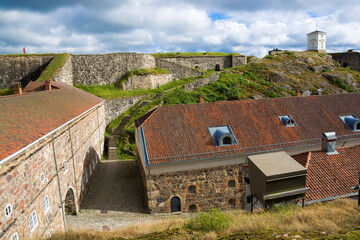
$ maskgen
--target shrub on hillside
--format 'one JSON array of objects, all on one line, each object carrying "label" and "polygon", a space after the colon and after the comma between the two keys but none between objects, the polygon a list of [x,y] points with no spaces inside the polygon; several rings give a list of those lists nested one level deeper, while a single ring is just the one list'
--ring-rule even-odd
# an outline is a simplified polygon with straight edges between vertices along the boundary
[{"label": "shrub on hillside", "polygon": [[213,208],[207,213],[204,213],[200,212],[196,217],[189,220],[184,224],[184,228],[186,228],[192,230],[207,232],[214,231],[224,230],[228,228],[234,220],[233,219],[229,214],[223,213],[221,210]]}]

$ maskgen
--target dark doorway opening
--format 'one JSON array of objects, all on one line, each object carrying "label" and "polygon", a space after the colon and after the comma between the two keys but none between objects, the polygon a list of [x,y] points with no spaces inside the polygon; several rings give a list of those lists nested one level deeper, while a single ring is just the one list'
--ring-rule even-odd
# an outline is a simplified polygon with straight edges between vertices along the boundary
[{"label": "dark doorway opening", "polygon": [[344,62],[342,67],[346,67],[350,65],[346,62]]},{"label": "dark doorway opening", "polygon": [[220,70],[220,66],[221,65],[217,64],[215,66],[215,71],[220,71],[221,69]]},{"label": "dark doorway opening", "polygon": [[67,192],[65,199],[65,213],[68,215],[76,215],[76,207],[74,191],[70,188]]},{"label": "dark doorway opening", "polygon": [[180,198],[175,196],[176,197],[172,197],[171,200],[171,212],[177,212],[181,211]]}]

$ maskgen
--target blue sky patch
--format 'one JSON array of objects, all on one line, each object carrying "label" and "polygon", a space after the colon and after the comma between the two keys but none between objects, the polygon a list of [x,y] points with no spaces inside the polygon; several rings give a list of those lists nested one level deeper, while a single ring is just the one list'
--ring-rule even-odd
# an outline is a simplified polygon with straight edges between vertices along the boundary
[{"label": "blue sky patch", "polygon": [[229,17],[224,13],[216,12],[212,12],[214,13],[210,13],[209,16],[210,17],[212,21],[220,20],[229,19]]}]

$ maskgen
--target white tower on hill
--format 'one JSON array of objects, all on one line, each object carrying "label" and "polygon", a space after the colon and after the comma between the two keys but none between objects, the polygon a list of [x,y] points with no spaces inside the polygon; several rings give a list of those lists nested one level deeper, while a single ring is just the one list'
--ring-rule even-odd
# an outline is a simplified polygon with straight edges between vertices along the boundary
[{"label": "white tower on hill", "polygon": [[307,50],[310,51],[315,51],[325,53],[326,51],[326,33],[321,31],[315,31],[307,34]]}]

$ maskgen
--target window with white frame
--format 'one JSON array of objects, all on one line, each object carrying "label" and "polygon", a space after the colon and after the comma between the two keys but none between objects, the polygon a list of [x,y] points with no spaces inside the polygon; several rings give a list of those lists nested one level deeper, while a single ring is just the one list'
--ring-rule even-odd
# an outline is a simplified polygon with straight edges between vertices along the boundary
[{"label": "window with white frame", "polygon": [[43,204],[44,212],[46,213],[49,209],[50,208],[49,204],[49,200],[48,195],[46,195],[43,200]]},{"label": "window with white frame", "polygon": [[68,169],[67,165],[67,161],[66,160],[63,162],[64,172],[65,173],[66,173]]},{"label": "window with white frame", "polygon": [[9,204],[7,204],[5,208],[5,215],[6,217],[10,217],[12,213],[13,210],[11,205]]},{"label": "window with white frame", "polygon": [[29,218],[30,231],[32,232],[38,224],[37,216],[36,211],[35,209],[31,214]]},{"label": "window with white frame", "polygon": [[78,163],[80,166],[82,161],[81,160],[81,155],[79,153],[78,158]]},{"label": "window with white frame", "polygon": [[16,233],[12,235],[9,240],[19,240],[18,233]]}]

